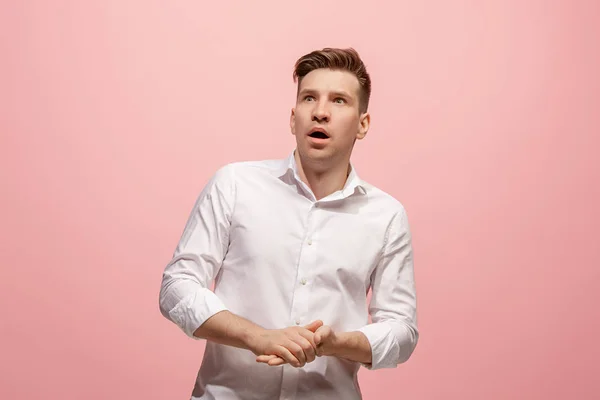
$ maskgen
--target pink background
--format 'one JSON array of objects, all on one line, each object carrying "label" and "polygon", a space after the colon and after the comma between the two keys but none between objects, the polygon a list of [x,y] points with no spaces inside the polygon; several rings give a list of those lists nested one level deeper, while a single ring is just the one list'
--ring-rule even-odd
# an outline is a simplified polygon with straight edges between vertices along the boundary
[{"label": "pink background", "polygon": [[327,46],[354,46],[362,55],[373,78],[372,128],[365,141],[358,143],[353,160],[362,177],[402,200],[408,211],[414,234],[421,340],[411,360],[395,370],[360,371],[365,399],[600,399],[599,360],[600,245],[600,164],[596,154],[600,146],[600,3],[596,1],[379,1],[229,2],[231,1],[12,1],[0,5],[0,102],[1,256],[0,399],[188,399],[204,346],[190,339],[160,315],[157,302],[162,270],[170,258],[197,194],[217,167],[231,161],[286,157],[294,146],[287,122],[294,101],[293,62],[308,51]]}]

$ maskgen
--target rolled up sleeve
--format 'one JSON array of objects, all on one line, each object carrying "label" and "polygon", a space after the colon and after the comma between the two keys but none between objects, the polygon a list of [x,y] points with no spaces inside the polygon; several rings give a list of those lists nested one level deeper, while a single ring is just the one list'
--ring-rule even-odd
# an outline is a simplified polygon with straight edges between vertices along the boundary
[{"label": "rolled up sleeve", "polygon": [[417,329],[416,296],[411,235],[406,213],[404,208],[393,217],[388,228],[381,258],[371,277],[372,296],[369,307],[372,323],[359,329],[367,338],[371,346],[372,354],[372,364],[363,366],[369,369],[393,368],[409,359],[417,344],[419,334]]},{"label": "rolled up sleeve", "polygon": [[162,315],[174,323],[191,338],[198,339],[193,334],[207,319],[219,312],[227,309],[225,304],[209,289],[221,266],[229,245],[229,231],[235,198],[235,181],[233,165],[228,165],[218,170],[201,192],[196,201],[172,258],[164,269],[159,297],[159,307]]}]

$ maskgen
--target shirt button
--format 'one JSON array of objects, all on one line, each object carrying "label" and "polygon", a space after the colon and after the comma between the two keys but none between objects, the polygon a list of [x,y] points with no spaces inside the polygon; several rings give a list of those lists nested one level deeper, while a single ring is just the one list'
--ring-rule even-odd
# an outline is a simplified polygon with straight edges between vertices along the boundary
[{"label": "shirt button", "polygon": [[308,239],[307,243],[309,246],[312,245],[312,239]]},{"label": "shirt button", "polygon": [[298,320],[296,320],[295,323],[296,325],[300,325],[300,321]]},{"label": "shirt button", "polygon": [[300,282],[302,286],[303,285],[306,285],[307,281],[307,280],[303,278]]}]

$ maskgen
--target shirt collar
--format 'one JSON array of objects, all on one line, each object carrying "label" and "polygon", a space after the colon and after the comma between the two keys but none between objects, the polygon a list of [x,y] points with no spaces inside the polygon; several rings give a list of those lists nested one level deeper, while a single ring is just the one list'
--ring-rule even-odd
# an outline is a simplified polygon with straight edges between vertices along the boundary
[{"label": "shirt collar", "polygon": [[[345,198],[355,193],[363,194],[363,195],[367,193],[364,181],[361,180],[351,162],[350,165],[350,172],[347,178],[341,193],[342,198]],[[280,178],[288,174],[292,175],[295,180],[300,184],[304,186],[306,185],[300,178],[298,173],[297,164],[294,156],[295,150],[284,160],[279,175]]]}]

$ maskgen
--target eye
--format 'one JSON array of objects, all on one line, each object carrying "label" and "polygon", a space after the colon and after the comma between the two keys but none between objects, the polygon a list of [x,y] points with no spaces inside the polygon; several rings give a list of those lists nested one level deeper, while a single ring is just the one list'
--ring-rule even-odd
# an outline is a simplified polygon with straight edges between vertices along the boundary
[{"label": "eye", "polygon": [[314,99],[315,98],[311,95],[308,95],[304,97],[304,101],[313,101]]},{"label": "eye", "polygon": [[342,104],[346,103],[346,100],[342,98],[338,97],[339,98],[334,99],[334,102],[338,104]]}]

